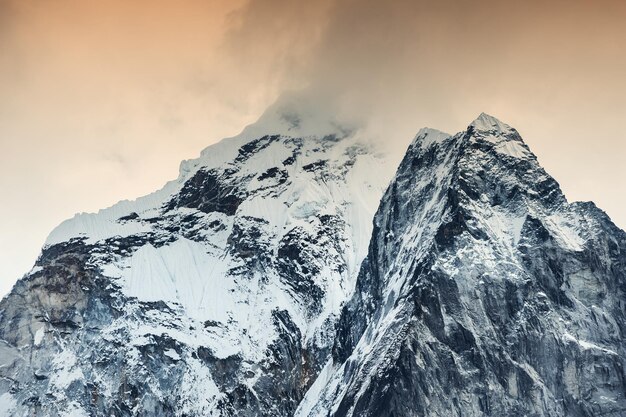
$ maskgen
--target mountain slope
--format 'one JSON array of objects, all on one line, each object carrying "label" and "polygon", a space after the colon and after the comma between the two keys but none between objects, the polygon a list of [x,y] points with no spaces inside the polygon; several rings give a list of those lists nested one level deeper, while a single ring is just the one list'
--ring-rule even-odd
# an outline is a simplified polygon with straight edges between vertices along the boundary
[{"label": "mountain slope", "polygon": [[197,160],[183,162],[180,177],[152,195],[91,214],[81,214],[54,229],[35,266],[0,303],[0,415],[121,416],[164,415],[193,416],[620,416],[626,412],[625,342],[626,320],[626,235],[591,203],[568,203],[555,180],[545,172],[515,129],[482,113],[465,131],[452,136],[432,129],[420,130],[391,181],[393,164],[358,132],[317,116],[315,110],[292,103],[279,103],[240,135],[207,148]]},{"label": "mountain slope", "polygon": [[330,355],[336,320],[343,302],[350,296],[371,234],[371,219],[391,174],[382,156],[352,131],[316,118],[305,108],[277,105],[240,135],[206,149],[199,159],[182,163],[180,177],[156,193],[132,202],[123,202],[96,214],[81,214],[57,227],[51,234],[35,267],[0,304],[0,403],[9,415],[272,415],[292,415],[298,402]]},{"label": "mountain slope", "polygon": [[484,113],[464,131],[454,136],[423,130],[408,151],[378,209],[370,249],[358,278],[355,294],[342,311],[332,357],[298,409],[298,416],[557,416],[621,416],[626,412],[626,337],[626,235],[591,203],[568,204],[555,181],[547,175],[515,130]]}]

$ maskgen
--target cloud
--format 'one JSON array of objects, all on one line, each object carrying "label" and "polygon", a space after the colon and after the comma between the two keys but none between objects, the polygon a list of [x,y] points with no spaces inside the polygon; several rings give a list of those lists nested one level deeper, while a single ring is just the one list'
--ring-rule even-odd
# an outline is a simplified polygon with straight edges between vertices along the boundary
[{"label": "cloud", "polygon": [[454,133],[462,129],[482,111],[495,115],[519,129],[546,169],[560,181],[567,196],[573,200],[594,200],[622,226],[626,224],[624,184],[621,180],[621,160],[626,153],[622,122],[626,107],[623,75],[626,71],[626,32],[622,23],[626,16],[626,3],[618,0],[528,1],[465,0],[413,1],[333,0],[321,3],[252,0],[236,13],[241,32],[233,34],[235,41],[226,42],[228,52],[235,55],[241,64],[255,68],[255,61],[262,61],[254,83],[265,80],[270,88],[265,98],[296,86],[301,88],[301,95],[335,116],[367,127],[367,131],[392,150],[402,152],[413,134],[425,125]]},{"label": "cloud", "polygon": [[258,69],[254,83],[264,79],[276,92],[296,86],[308,86],[318,99],[344,103],[344,107],[366,120],[378,119],[413,125],[416,130],[424,123],[454,130],[462,127],[468,118],[485,110],[505,116],[521,108],[526,111],[534,97],[540,100],[539,105],[555,96],[566,96],[572,84],[592,80],[595,73],[606,71],[595,64],[607,60],[614,69],[623,69],[625,61],[617,40],[625,35],[618,22],[625,15],[626,7],[620,2],[607,0],[592,4],[583,0],[545,2],[534,0],[525,2],[485,0],[479,2],[463,0],[407,1],[340,0],[321,2],[300,2],[253,0],[237,12],[239,32],[235,30],[227,45],[242,65]]},{"label": "cloud", "polygon": [[93,211],[119,200],[149,193],[176,175],[179,161],[197,156],[200,150],[223,137],[236,134],[286,91],[296,90],[316,109],[351,125],[359,125],[389,148],[401,153],[413,134],[424,125],[455,133],[484,110],[517,127],[550,173],[557,177],[571,199],[594,199],[622,226],[626,224],[624,183],[621,168],[626,151],[622,123],[626,110],[624,74],[626,70],[626,2],[614,0],[497,1],[493,0],[384,1],[362,0],[111,0],[98,2],[74,0],[0,0],[0,193],[3,197],[0,251],[0,264],[13,279],[33,261],[34,248],[21,259],[2,257],[24,235],[35,249],[53,226],[78,211]]}]

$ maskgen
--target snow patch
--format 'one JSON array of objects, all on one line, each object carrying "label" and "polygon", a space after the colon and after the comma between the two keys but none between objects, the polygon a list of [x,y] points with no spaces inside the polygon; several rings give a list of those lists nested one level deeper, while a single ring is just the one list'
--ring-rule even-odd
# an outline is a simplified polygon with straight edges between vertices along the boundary
[{"label": "snow patch", "polygon": [[413,141],[419,144],[422,149],[426,149],[435,143],[439,143],[450,137],[451,135],[447,133],[434,129],[430,128],[421,128],[418,132]]},{"label": "snow patch", "polygon": [[485,113],[481,113],[469,126],[474,128],[475,130],[488,132],[492,131],[499,132],[507,132],[513,130],[510,126],[502,122],[496,118]]},{"label": "snow patch", "polygon": [[83,380],[84,376],[81,370],[77,365],[77,359],[75,355],[72,351],[65,349],[54,359],[53,364],[54,372],[50,372],[52,376],[50,381],[50,385],[59,391],[63,391],[69,387],[71,383],[77,380]]},{"label": "snow patch", "polygon": [[531,157],[532,155],[530,152],[522,142],[506,140],[501,142],[494,148],[498,153],[510,156],[519,159],[523,159]]},{"label": "snow patch", "polygon": [[618,356],[618,354],[614,351],[590,342],[579,339],[568,333],[565,333],[562,335],[564,340],[578,344],[582,350],[599,350],[612,355]]},{"label": "snow patch", "polygon": [[164,351],[164,355],[176,361],[179,361],[181,358],[179,354],[173,349],[168,349]]},{"label": "snow patch", "polygon": [[39,346],[41,343],[45,334],[45,325],[43,325],[37,330],[34,336],[34,344],[35,346]]},{"label": "snow patch", "polygon": [[42,267],[37,265],[38,266],[34,266],[29,272],[29,275],[32,275],[42,271],[43,269]]},{"label": "snow patch", "polygon": [[0,417],[10,417],[14,416],[14,411],[17,405],[17,401],[8,391],[0,395]]},{"label": "snow patch", "polygon": [[568,218],[562,213],[557,213],[546,217],[545,226],[556,239],[565,247],[572,251],[582,251],[585,241],[579,234],[569,218]]},{"label": "snow patch", "polygon": [[232,281],[227,276],[224,264],[209,256],[207,247],[201,243],[181,238],[172,243],[158,248],[148,244],[142,246],[128,259],[124,260],[120,268],[122,274],[120,281],[125,293],[142,301],[162,301],[182,305],[190,315],[199,319],[225,321],[229,318],[227,312],[232,311],[237,307],[232,303]]}]

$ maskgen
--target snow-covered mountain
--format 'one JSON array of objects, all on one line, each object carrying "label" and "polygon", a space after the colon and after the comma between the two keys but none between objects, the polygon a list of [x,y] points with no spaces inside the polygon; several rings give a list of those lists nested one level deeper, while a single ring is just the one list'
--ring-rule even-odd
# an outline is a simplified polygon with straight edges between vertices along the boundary
[{"label": "snow-covered mountain", "polygon": [[379,152],[356,132],[316,118],[307,108],[285,108],[281,102],[240,135],[207,148],[199,159],[182,163],[179,178],[154,194],[91,214],[81,214],[61,224],[49,237],[35,267],[0,304],[0,404],[12,414],[63,415],[291,415],[329,356],[340,306],[351,296],[372,230],[371,219],[393,171]]},{"label": "snow-covered mountain", "polygon": [[516,130],[483,113],[463,132],[452,136],[424,129],[409,148],[377,211],[368,255],[360,273],[355,294],[342,311],[332,357],[298,409],[297,416],[626,416],[626,234],[592,203],[567,203],[556,181],[543,170]]},{"label": "snow-covered mountain", "polygon": [[275,106],[240,135],[207,148],[198,159],[182,163],[180,177],[152,195],[91,214],[80,214],[53,230],[35,266],[0,303],[0,415],[121,416],[175,415],[182,416],[518,416],[618,416],[626,412],[626,300],[626,235],[591,203],[568,203],[556,183],[542,168],[515,130],[484,113],[464,131],[454,136],[430,129],[420,130],[394,176],[394,161],[358,131],[317,116],[315,110],[291,104]]}]

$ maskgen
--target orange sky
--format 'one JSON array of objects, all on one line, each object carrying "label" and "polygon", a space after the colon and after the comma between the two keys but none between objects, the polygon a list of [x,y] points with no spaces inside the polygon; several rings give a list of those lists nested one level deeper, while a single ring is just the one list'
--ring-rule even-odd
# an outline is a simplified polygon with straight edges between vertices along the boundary
[{"label": "orange sky", "polygon": [[0,239],[0,295],[31,266],[47,234],[57,223],[79,211],[91,211],[153,191],[176,176],[179,161],[196,156],[203,147],[239,131],[285,90],[309,87],[324,109],[328,102],[341,102],[353,118],[365,121],[398,151],[422,125],[456,133],[484,110],[517,127],[547,170],[559,181],[570,200],[594,200],[622,228],[626,227],[626,188],[622,174],[626,156],[626,140],[622,125],[626,111],[626,28],[626,1],[481,1],[459,0],[419,1],[325,0],[317,1],[269,0],[110,0],[97,2],[80,0],[0,0]]}]

